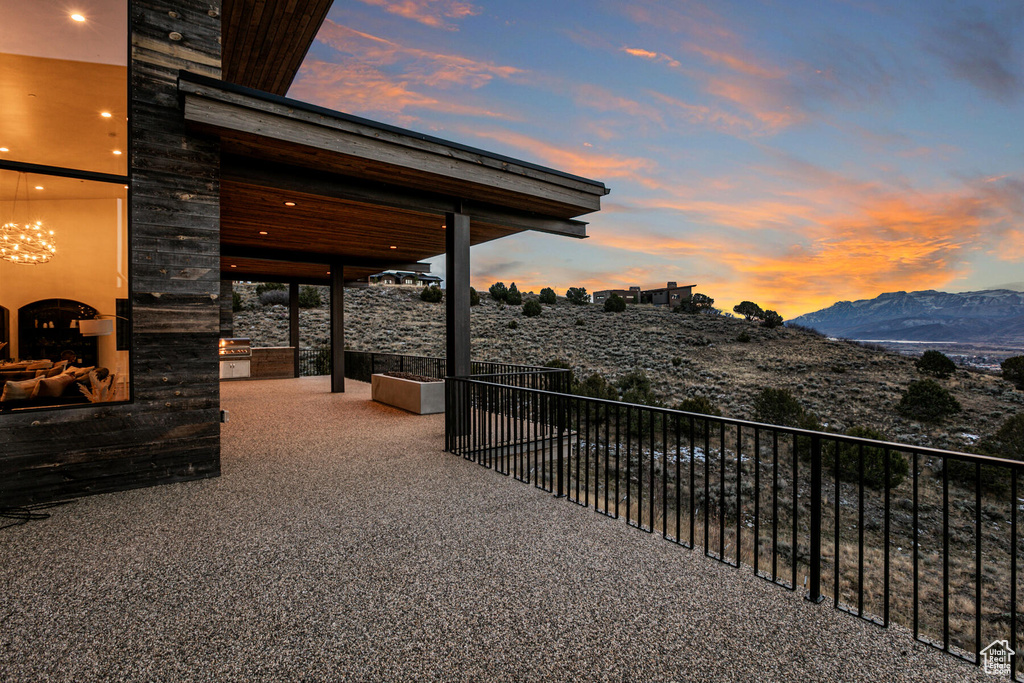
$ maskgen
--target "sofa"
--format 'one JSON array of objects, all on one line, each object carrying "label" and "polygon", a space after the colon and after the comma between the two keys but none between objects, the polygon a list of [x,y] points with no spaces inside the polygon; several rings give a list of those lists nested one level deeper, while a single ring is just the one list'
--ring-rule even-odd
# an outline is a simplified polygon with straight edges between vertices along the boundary
[{"label": "sofa", "polygon": [[110,374],[106,368],[68,366],[66,362],[55,363],[45,360],[0,364],[0,412],[7,412],[18,409],[88,403],[89,399],[83,392],[81,387],[88,389],[93,378],[106,381]]}]

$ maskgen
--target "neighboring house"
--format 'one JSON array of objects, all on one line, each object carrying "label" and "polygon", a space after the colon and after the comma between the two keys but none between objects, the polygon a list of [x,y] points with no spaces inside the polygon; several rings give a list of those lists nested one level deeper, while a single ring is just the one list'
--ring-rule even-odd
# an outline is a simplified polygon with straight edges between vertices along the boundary
[{"label": "neighboring house", "polygon": [[[448,370],[454,375],[470,374],[469,246],[530,230],[577,238],[586,237],[586,224],[576,218],[598,210],[607,188],[597,181],[284,97],[333,0],[303,2],[108,0],[86,3],[76,19],[57,2],[33,2],[3,17],[4,29],[19,39],[0,46],[0,64],[6,91],[18,104],[0,107],[0,231],[21,236],[11,222],[46,237],[21,250],[0,252],[0,342],[5,356],[25,361],[0,365],[0,506],[220,475],[220,416],[218,339],[232,336],[231,281],[287,282],[292,294],[290,345],[298,368],[298,288],[301,283],[330,286],[332,391],[344,391],[344,287],[386,270],[429,272],[425,259],[445,254]],[[86,401],[72,366],[86,374],[93,364],[116,378]],[[19,258],[35,248],[37,259]]]},{"label": "neighboring house", "polygon": [[438,276],[410,271],[403,271],[389,270],[369,276],[369,284],[372,286],[382,285],[393,286],[407,286],[424,287],[434,285],[440,286],[442,279]]},{"label": "neighboring house", "polygon": [[593,293],[593,303],[598,304],[602,304],[614,294],[619,296],[626,300],[627,303],[634,304],[640,303],[641,291],[639,286],[631,286],[628,290],[618,289],[613,289],[598,291]]},{"label": "neighboring house", "polygon": [[694,285],[678,286],[676,282],[670,282],[663,288],[643,290],[638,286],[631,286],[628,290],[616,289],[602,290],[593,293],[593,300],[595,304],[603,304],[613,293],[625,299],[627,303],[644,303],[659,306],[669,306],[673,308],[677,307],[685,300],[692,296]]},{"label": "neighboring house", "polygon": [[670,306],[672,309],[678,307],[684,300],[688,299],[692,296],[694,285],[678,286],[676,282],[669,281],[664,288],[651,289],[642,291],[641,303],[647,303],[657,306]]}]

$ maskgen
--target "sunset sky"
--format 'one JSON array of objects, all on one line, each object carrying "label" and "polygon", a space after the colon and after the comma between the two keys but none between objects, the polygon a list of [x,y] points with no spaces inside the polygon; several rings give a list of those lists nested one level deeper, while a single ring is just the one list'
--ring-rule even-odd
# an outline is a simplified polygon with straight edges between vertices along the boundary
[{"label": "sunset sky", "polygon": [[529,232],[472,249],[472,283],[479,288],[496,280],[515,281],[523,290],[581,285],[590,290],[691,282],[727,310],[744,298],[791,317],[846,299],[870,298],[887,291],[930,289],[965,291],[1024,281],[1024,4],[1018,0],[965,2],[844,0],[586,1],[554,0],[348,0],[334,4],[288,96],[597,179],[611,188],[601,212],[587,216],[590,238],[580,241]]}]

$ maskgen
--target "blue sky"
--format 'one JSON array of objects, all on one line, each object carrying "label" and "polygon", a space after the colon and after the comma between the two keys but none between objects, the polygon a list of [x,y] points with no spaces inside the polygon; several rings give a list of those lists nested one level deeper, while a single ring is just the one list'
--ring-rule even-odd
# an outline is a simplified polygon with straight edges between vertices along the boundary
[{"label": "blue sky", "polygon": [[704,2],[626,1],[351,0],[334,4],[288,95],[293,97],[601,180],[612,189],[601,212],[588,217],[590,238],[581,242],[529,232],[472,249],[473,283],[479,288],[497,280],[516,281],[522,290],[650,286],[672,280],[696,286],[727,310],[744,298],[791,317],[846,299],[870,298],[886,291],[928,289],[963,291],[1024,282],[1024,3],[1014,0],[971,3],[927,0],[888,3],[858,0]]}]

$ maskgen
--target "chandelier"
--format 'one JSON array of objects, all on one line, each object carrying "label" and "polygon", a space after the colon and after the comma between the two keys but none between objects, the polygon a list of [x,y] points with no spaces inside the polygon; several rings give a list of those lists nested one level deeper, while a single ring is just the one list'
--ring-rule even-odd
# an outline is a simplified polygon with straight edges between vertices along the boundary
[{"label": "chandelier", "polygon": [[15,263],[29,265],[41,264],[49,261],[56,252],[54,237],[54,231],[44,229],[40,221],[23,225],[13,222],[9,222],[0,226],[0,258]]},{"label": "chandelier", "polygon": [[[19,173],[12,208],[12,220],[0,226],[0,258],[13,263],[27,265],[34,265],[48,262],[56,252],[54,231],[46,229],[40,220],[19,223],[14,219],[22,173]],[[28,196],[28,188],[26,183],[26,205],[29,205]]]}]

